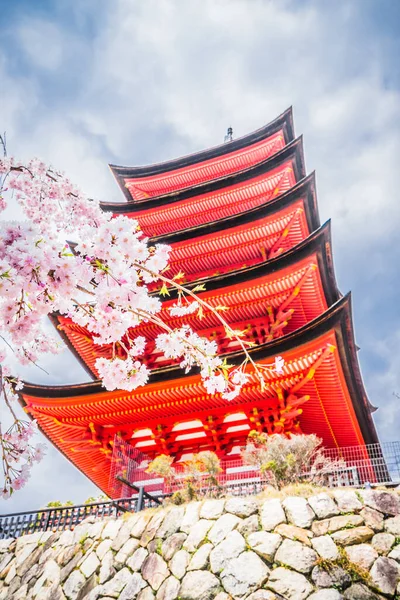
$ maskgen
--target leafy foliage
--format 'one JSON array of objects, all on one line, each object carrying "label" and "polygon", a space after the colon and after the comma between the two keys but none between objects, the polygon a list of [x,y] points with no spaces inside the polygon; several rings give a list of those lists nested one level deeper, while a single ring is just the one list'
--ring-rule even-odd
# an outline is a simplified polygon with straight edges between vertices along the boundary
[{"label": "leafy foliage", "polygon": [[257,467],[268,482],[278,489],[288,485],[307,481],[317,485],[324,485],[328,475],[345,467],[343,461],[333,460],[325,455],[321,446],[322,440],[315,435],[294,435],[290,437],[276,434],[268,436],[267,434],[250,431],[246,447],[242,450],[241,455],[244,463]]},{"label": "leafy foliage", "polygon": [[46,508],[60,508],[64,507],[73,506],[74,504],[75,503],[71,500],[68,500],[64,502],[62,502],[58,500],[54,501],[50,501],[46,506]]},{"label": "leafy foliage", "polygon": [[183,472],[181,475],[173,465],[174,460],[173,457],[163,454],[158,456],[151,462],[146,471],[164,478],[167,490],[175,490],[172,497],[172,501],[177,504],[192,500],[199,497],[219,494],[220,490],[217,476],[222,471],[219,458],[213,451],[203,451],[192,455],[192,457],[183,463]]}]

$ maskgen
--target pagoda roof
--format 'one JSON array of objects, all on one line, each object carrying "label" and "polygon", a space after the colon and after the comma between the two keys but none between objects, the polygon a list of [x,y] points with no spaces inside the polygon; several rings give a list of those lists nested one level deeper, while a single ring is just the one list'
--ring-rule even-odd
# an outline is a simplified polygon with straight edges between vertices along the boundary
[{"label": "pagoda roof", "polygon": [[154,210],[161,206],[186,199],[204,193],[217,190],[233,184],[241,182],[269,171],[273,169],[289,158],[293,158],[296,153],[295,167],[301,175],[297,178],[300,179],[305,176],[304,158],[303,151],[303,137],[299,136],[288,144],[277,153],[255,165],[253,165],[236,173],[232,173],[215,180],[207,180],[197,185],[172,193],[160,195],[139,203],[127,202],[116,203],[108,202],[101,202],[102,209],[106,211],[115,213],[136,212],[140,212],[148,208]]},{"label": "pagoda roof", "polygon": [[[262,262],[256,265],[200,280],[196,284],[203,282],[206,291],[197,294],[213,307],[225,305],[224,318],[234,328],[248,331],[244,339],[258,343],[297,329],[320,314],[340,297],[335,278],[332,258],[330,228],[329,221],[300,244],[276,258]],[[98,377],[94,362],[100,356],[111,356],[112,350],[111,346],[100,347],[93,342],[91,334],[84,328],[76,324],[69,318],[55,313],[52,320],[69,347],[74,353],[91,376]],[[229,352],[238,340],[228,340],[217,315],[205,309],[201,319],[196,313],[182,317],[170,317],[168,310],[176,300],[176,291],[170,289],[170,299],[163,301],[162,318],[172,327],[179,327],[186,323],[200,334],[216,339],[220,353]],[[130,331],[130,336],[144,335],[149,342],[144,358],[151,368],[164,361],[163,357],[155,352],[153,340],[163,330],[151,323],[143,323]],[[288,309],[291,314],[282,317]]]},{"label": "pagoda roof", "polygon": [[197,153],[149,166],[128,167],[109,165],[128,202],[144,202],[149,198],[175,192],[182,189],[196,185],[207,180],[216,179],[249,167],[266,159],[294,139],[292,108],[291,107],[269,124],[249,134],[234,140]]},{"label": "pagoda roof", "polygon": [[[300,329],[286,336],[250,350],[253,360],[261,364],[268,364],[279,354],[285,359],[283,374],[267,372],[265,389],[262,393],[254,373],[238,398],[228,403],[218,394],[210,395],[205,392],[198,374],[186,375],[178,365],[152,371],[148,385],[131,392],[104,390],[100,381],[65,386],[25,383],[18,396],[27,413],[37,420],[40,429],[65,456],[97,485],[106,492],[110,492],[109,479],[113,437],[117,433],[145,450],[182,452],[182,448],[201,449],[204,444],[218,441],[218,428],[220,426],[224,443],[243,443],[252,422],[256,419],[266,419],[275,406],[278,390],[290,393],[302,386],[301,392],[309,396],[299,420],[303,433],[314,433],[323,438],[325,447],[341,447],[374,443],[378,441],[358,364],[353,328],[349,294],[337,302],[324,313]],[[203,425],[203,434],[190,434],[190,428],[182,433],[182,425],[196,420]],[[234,352],[227,357],[230,364],[241,364],[243,360],[242,352]],[[140,433],[151,430],[151,439],[140,443]],[[208,425],[210,420],[215,424],[211,440]],[[180,435],[177,435],[177,423],[181,424]]]},{"label": "pagoda roof", "polygon": [[310,232],[320,227],[320,222],[317,202],[315,172],[313,172],[303,178],[286,192],[266,202],[251,209],[246,210],[221,219],[201,224],[181,230],[159,235],[149,238],[149,243],[161,243],[171,245],[184,241],[189,241],[198,237],[214,233],[221,233],[222,230],[233,228],[247,223],[251,223],[265,216],[272,216],[291,205],[294,201],[303,196],[305,201],[304,207]]},{"label": "pagoda roof", "polygon": [[311,174],[281,196],[260,206],[227,218],[149,239],[149,243],[164,243],[172,246],[168,262],[169,266],[168,275],[171,277],[183,270],[187,281],[252,265],[285,252],[299,243],[320,226],[316,197],[315,176]]},{"label": "pagoda roof", "polygon": [[145,207],[134,204],[101,204],[103,210],[132,217],[138,220],[144,234],[153,237],[220,219],[248,210],[272,200],[286,192],[305,176],[302,138],[298,138],[272,158],[252,168],[216,181],[201,185],[170,196],[160,197],[149,206]]}]

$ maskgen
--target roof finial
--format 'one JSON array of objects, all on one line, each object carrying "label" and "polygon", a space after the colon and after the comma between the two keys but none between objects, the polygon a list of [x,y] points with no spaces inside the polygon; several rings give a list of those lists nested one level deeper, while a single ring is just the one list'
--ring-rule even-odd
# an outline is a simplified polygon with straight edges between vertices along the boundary
[{"label": "roof finial", "polygon": [[224,138],[224,142],[229,142],[233,140],[233,131],[232,127],[230,127],[227,129],[227,133]]}]

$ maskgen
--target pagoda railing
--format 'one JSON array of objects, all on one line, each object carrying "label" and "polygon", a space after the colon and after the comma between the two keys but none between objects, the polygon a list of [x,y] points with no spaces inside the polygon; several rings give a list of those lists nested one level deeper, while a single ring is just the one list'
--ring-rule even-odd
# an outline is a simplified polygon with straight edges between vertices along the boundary
[{"label": "pagoda railing", "polygon": [[[343,486],[360,487],[371,485],[385,485],[392,486],[400,484],[400,441],[369,445],[338,448],[323,448],[324,455],[341,464],[330,472],[325,473],[323,484],[328,487],[338,487]],[[167,486],[162,478],[146,472],[149,461],[148,457],[116,435],[113,446],[113,453],[109,485],[115,496],[128,496],[132,491],[122,480],[139,487],[143,487],[151,494],[160,495],[173,492],[181,486],[185,477],[184,467],[178,464],[175,468],[176,474],[176,481],[171,485]],[[225,460],[221,462],[222,471],[217,477],[219,486],[224,487],[226,493],[246,495],[259,493],[268,481],[261,478],[257,469],[245,464],[240,460]]]},{"label": "pagoda railing", "polygon": [[[30,533],[50,531],[54,532],[73,528],[88,517],[101,518],[119,516],[125,512],[137,512],[146,508],[158,506],[164,498],[180,487],[179,478],[175,485],[166,489],[162,478],[157,478],[145,473],[145,468],[138,468],[145,457],[121,440],[115,446],[118,452],[114,457],[114,490],[123,492],[123,497],[108,501],[79,505],[42,509],[24,512],[0,515],[0,539],[15,537]],[[331,487],[345,486],[356,487],[373,487],[377,485],[395,486],[400,484],[400,442],[387,442],[387,443],[336,449],[324,449],[325,454],[333,459],[339,459],[345,464],[326,476],[325,485]],[[267,482],[261,479],[256,469],[243,464],[240,460],[223,461],[223,471],[219,477],[218,485],[224,488],[223,493],[238,496],[255,495],[261,492]],[[184,476],[182,471],[182,485]]]}]

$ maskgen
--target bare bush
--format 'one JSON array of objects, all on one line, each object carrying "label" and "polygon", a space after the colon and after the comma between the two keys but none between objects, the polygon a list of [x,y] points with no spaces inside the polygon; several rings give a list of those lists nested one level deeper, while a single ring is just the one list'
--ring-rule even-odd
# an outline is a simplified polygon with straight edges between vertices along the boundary
[{"label": "bare bush", "polygon": [[147,473],[152,473],[164,478],[165,485],[168,491],[175,489],[172,499],[172,501],[178,504],[184,502],[200,497],[219,494],[220,490],[218,479],[218,474],[222,471],[219,458],[213,451],[203,451],[195,454],[188,460],[182,463],[183,469],[183,473],[181,477],[179,473],[172,465],[174,458],[166,455],[160,455],[151,462],[146,470]]},{"label": "bare bush", "polygon": [[269,435],[253,431],[249,434],[246,447],[242,450],[241,455],[244,463],[258,468],[262,476],[278,490],[287,485],[303,482],[307,482],[317,485],[324,485],[331,474],[342,470],[346,465],[342,460],[333,460],[325,455],[321,446],[322,440],[313,434],[307,435],[294,435],[290,437],[283,435]]},{"label": "bare bush", "polygon": [[154,459],[148,466],[145,473],[154,474],[160,477],[164,478],[165,483],[169,488],[173,484],[176,479],[176,471],[172,464],[174,460],[174,457],[165,454],[161,454]]}]

